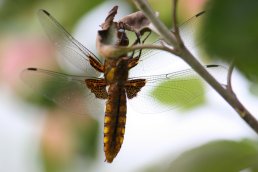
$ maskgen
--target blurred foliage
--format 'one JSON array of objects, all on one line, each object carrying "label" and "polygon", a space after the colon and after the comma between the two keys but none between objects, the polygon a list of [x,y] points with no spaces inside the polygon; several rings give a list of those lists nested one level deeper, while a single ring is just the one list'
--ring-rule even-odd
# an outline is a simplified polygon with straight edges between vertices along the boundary
[{"label": "blurred foliage", "polygon": [[[168,106],[172,106],[179,107],[184,110],[187,110],[197,106],[205,102],[205,89],[203,84],[201,81],[194,78],[178,78],[180,79],[175,79],[163,82],[150,92],[151,96],[155,97],[157,101],[164,105]],[[166,89],[165,93],[163,88],[169,88],[171,89]]]},{"label": "blurred foliage", "polygon": [[79,119],[73,117],[65,118],[62,114],[58,116],[58,114],[53,114],[47,119],[46,126],[41,145],[41,152],[40,156],[42,160],[43,165],[46,172],[56,172],[71,171],[70,169],[77,168],[73,165],[77,165],[77,160],[81,160],[86,164],[91,164],[97,157],[99,126],[98,121],[88,117],[84,117]]},{"label": "blurred foliage", "polygon": [[81,16],[85,14],[97,5],[104,1],[102,0],[87,1],[81,0],[72,1],[66,0],[62,0],[64,1],[58,0],[54,1],[48,0],[44,1],[36,0],[22,0],[14,1],[4,0],[2,5],[0,7],[0,31],[9,31],[9,29],[18,31],[22,30],[26,30],[25,28],[31,27],[34,23],[30,21],[32,21],[32,17],[36,16],[36,11],[41,8],[45,9],[50,12],[56,12],[55,16],[58,18],[62,18],[61,23],[65,25],[68,30],[70,30]]},{"label": "blurred foliage", "polygon": [[258,160],[258,146],[257,141],[247,140],[243,140],[238,142],[236,141],[217,141],[211,142],[197,148],[191,150],[184,153],[171,163],[170,168],[166,171],[172,172],[176,171],[185,172],[233,172],[240,171],[246,169],[250,169],[251,172],[253,168],[257,168]]},{"label": "blurred foliage", "polygon": [[171,19],[172,11],[171,9],[172,5],[172,1],[170,0],[162,0],[162,2],[160,1],[152,0],[147,1],[150,3],[154,11],[157,11],[159,14],[160,19],[169,27],[171,27]]},{"label": "blurred foliage", "polygon": [[256,83],[251,83],[250,87],[249,88],[250,91],[253,95],[258,96],[258,84]]},{"label": "blurred foliage", "polygon": [[12,1],[4,0],[0,7],[0,19],[3,20],[7,21],[13,18],[13,17],[17,17],[21,12],[31,9],[34,5],[40,2],[40,0],[20,0]]},{"label": "blurred foliage", "polygon": [[85,157],[88,159],[93,160],[96,158],[97,154],[98,143],[99,125],[98,121],[92,119],[91,121],[87,123],[87,126],[85,126],[85,123],[76,127],[75,128],[76,139],[78,140],[77,142],[77,146],[78,152],[81,156]]},{"label": "blurred foliage", "polygon": [[257,81],[258,77],[258,67],[257,69],[258,61],[258,47],[257,49],[258,41],[258,0],[249,0],[245,1],[239,0],[230,0],[226,1],[220,0],[210,0],[207,4],[208,12],[201,29],[200,36],[205,38],[205,44],[203,44],[206,51],[212,58],[221,59],[225,61],[230,62],[234,61],[236,67],[250,79]]},{"label": "blurred foliage", "polygon": [[50,156],[43,155],[43,166],[44,172],[61,172],[65,170],[63,169],[69,168],[70,164],[66,162],[64,163],[63,161],[56,158],[53,158],[55,159],[48,157]]},{"label": "blurred foliage", "polygon": [[[245,139],[240,141],[233,141],[227,140],[213,141],[208,143],[192,149],[183,153],[174,160],[167,166],[167,162],[170,161],[169,157],[163,158],[163,161],[159,161],[158,163],[155,163],[141,171],[148,172],[154,171],[167,172],[235,172],[248,169],[248,171],[253,172],[257,172],[258,168],[258,142],[253,140]],[[166,163],[163,162],[166,161]]]}]

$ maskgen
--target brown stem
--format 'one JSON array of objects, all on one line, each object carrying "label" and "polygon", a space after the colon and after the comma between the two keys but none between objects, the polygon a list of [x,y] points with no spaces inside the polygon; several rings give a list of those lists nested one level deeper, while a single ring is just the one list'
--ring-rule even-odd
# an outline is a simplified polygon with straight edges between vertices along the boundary
[{"label": "brown stem", "polygon": [[243,105],[237,98],[233,92],[230,92],[221,85],[213,76],[209,74],[205,68],[203,68],[203,64],[202,66],[189,51],[185,48],[186,49],[182,49],[182,53],[181,56],[200,76],[205,79],[205,81],[209,83],[228,103],[240,116],[243,120],[244,119],[247,124],[252,128],[253,128],[256,133],[258,133],[258,122],[253,116]]},{"label": "brown stem", "polygon": [[119,47],[119,51],[121,51],[125,53],[127,53],[135,50],[148,49],[153,49],[167,51],[176,55],[178,53],[172,49],[168,48],[169,47],[159,45],[151,44],[139,44],[141,45],[136,45],[129,47]]},{"label": "brown stem", "polygon": [[179,33],[179,29],[177,23],[177,16],[176,18],[177,14],[176,15],[177,11],[177,0],[173,0],[173,13],[172,20],[173,18],[172,22],[174,27],[174,34],[178,34]]},{"label": "brown stem", "polygon": [[232,78],[232,74],[234,67],[234,63],[233,61],[230,65],[229,69],[228,69],[227,84],[227,90],[233,94],[234,94],[232,87],[232,83],[231,82]]},{"label": "brown stem", "polygon": [[174,34],[177,41],[177,46],[179,46],[183,44],[183,42],[180,36],[179,31],[178,25],[177,22],[177,0],[173,0],[173,19],[172,17],[173,21],[172,19],[174,29],[173,34]]},{"label": "brown stem", "polygon": [[[184,45],[179,42],[181,39],[180,35],[175,35],[173,32],[173,36],[171,36],[171,32],[166,28],[164,28],[165,26],[155,15],[149,4],[144,0],[134,0],[134,2],[144,13],[151,21],[156,28],[157,28],[159,32],[161,37],[170,45],[176,47],[176,54],[180,57],[189,65],[210,85],[225,99],[228,103],[239,115],[258,135],[258,122],[253,116],[243,105],[232,92],[230,92],[226,89],[211,75],[209,73],[200,63],[190,52]],[[175,54],[175,50],[171,50],[168,48],[163,49],[173,54]],[[176,12],[174,12],[174,22],[176,22]],[[174,0],[174,4],[176,4],[176,0]],[[174,11],[175,9],[177,7],[174,7]],[[180,39],[176,39],[179,37]],[[180,45],[179,47],[176,45]]]}]

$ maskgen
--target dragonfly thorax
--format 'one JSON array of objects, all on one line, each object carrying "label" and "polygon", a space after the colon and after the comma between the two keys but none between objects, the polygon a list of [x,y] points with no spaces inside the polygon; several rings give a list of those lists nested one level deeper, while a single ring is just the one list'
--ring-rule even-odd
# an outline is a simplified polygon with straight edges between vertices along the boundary
[{"label": "dragonfly thorax", "polygon": [[121,58],[113,59],[109,59],[105,61],[105,69],[104,76],[107,83],[110,84],[116,83],[119,85],[124,85],[124,84],[128,79],[128,67],[129,57],[119,57]]}]

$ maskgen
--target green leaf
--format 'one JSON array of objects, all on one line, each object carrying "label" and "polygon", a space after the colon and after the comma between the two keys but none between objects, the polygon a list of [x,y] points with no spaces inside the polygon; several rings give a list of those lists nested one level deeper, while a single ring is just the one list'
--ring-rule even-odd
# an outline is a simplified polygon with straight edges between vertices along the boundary
[{"label": "green leaf", "polygon": [[177,79],[170,80],[163,82],[154,89],[151,91],[150,95],[156,98],[157,101],[162,104],[168,106],[179,107],[184,110],[190,109],[199,105],[203,103],[205,99],[204,93],[205,93],[203,84],[200,80],[192,78],[181,78]]},{"label": "green leaf", "polygon": [[258,144],[256,141],[246,140],[237,142],[235,141],[220,141],[212,142],[191,150],[184,153],[171,163],[170,168],[167,170],[170,172],[202,172],[234,172],[249,168],[249,169],[253,168],[253,169],[257,168],[258,158]]},{"label": "green leaf", "polygon": [[230,0],[226,1],[222,0],[210,0],[207,7],[208,10],[207,15],[203,23],[201,30],[201,37],[204,37],[205,41],[203,45],[207,53],[213,58],[222,59],[222,60],[230,62],[234,60],[236,67],[250,79],[254,80],[258,79],[258,47],[257,49],[258,41],[258,0]]}]

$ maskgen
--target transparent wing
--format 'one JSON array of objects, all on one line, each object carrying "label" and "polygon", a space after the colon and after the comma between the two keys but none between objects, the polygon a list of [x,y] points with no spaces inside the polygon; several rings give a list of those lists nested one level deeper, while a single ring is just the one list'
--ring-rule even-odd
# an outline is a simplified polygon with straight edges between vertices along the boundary
[{"label": "transparent wing", "polygon": [[[142,73],[146,74],[153,71],[158,69],[162,64],[161,65],[160,62],[165,61],[169,64],[169,61],[174,62],[175,58],[174,59],[172,58],[176,56],[167,52],[159,50],[153,49],[146,49],[142,50],[142,56],[141,54],[139,65],[138,65],[130,71],[133,77],[137,75],[134,75],[138,73]],[[194,54],[195,56],[196,48],[199,44],[198,40],[194,40],[194,36],[196,35],[197,29],[197,28],[200,24],[201,20],[205,15],[204,11],[200,13],[195,15],[182,24],[181,24],[179,28],[180,34],[187,48],[191,50]],[[162,44],[167,45],[160,39],[159,39],[152,43],[158,45]],[[155,63],[153,63],[150,61],[155,61]],[[135,53],[136,55],[140,52],[138,51],[139,52]],[[147,67],[151,65],[153,67]],[[159,63],[156,63],[158,61]]]},{"label": "transparent wing", "polygon": [[[137,111],[143,113],[157,113],[167,111],[178,107],[183,108],[189,108],[197,105],[203,102],[205,98],[205,86],[203,80],[196,72],[191,69],[184,70],[166,74],[150,76],[146,76],[131,78],[130,79],[146,79],[146,85],[140,90],[135,98],[129,99],[130,105]],[[209,65],[205,67],[220,83],[226,85],[227,68],[217,65]]]},{"label": "transparent wing", "polygon": [[62,26],[62,25],[57,22],[57,20],[46,11],[44,10],[39,10],[38,12],[38,16],[41,23],[45,31],[50,39],[54,44],[60,54],[60,57],[74,65],[77,68],[81,70],[86,74],[92,76],[100,76],[100,73],[91,67],[90,63],[90,59],[92,58],[94,59],[101,64],[101,62],[96,56],[80,43],[69,34]]},{"label": "transparent wing", "polygon": [[[198,46],[199,42],[193,41],[193,39],[196,33],[197,29],[200,24],[201,20],[205,15],[205,11],[203,11],[190,18],[184,22],[179,26],[179,31],[183,41],[188,48],[194,48],[194,47]],[[147,50],[142,50],[142,54],[141,59],[143,60],[150,57],[155,55],[161,52],[160,50],[155,50],[145,49]],[[162,45],[160,44],[165,43],[160,39],[157,40],[153,42],[153,44]]]},{"label": "transparent wing", "polygon": [[85,114],[89,114],[90,108],[93,103],[95,108],[98,102],[100,104],[100,100],[96,98],[94,94],[86,87],[85,79],[99,79],[85,76],[77,76],[64,74],[47,70],[36,68],[28,68],[23,71],[21,75],[23,81],[31,87],[37,93],[43,96],[52,101],[58,105],[71,112],[82,115]]},{"label": "transparent wing", "polygon": [[206,16],[206,12],[204,11],[202,11],[184,22],[180,25],[179,30],[181,36],[185,44],[189,49],[195,48],[204,40],[200,40],[199,38],[200,38],[198,35],[198,39],[197,39],[195,39],[198,33],[198,29],[201,24],[202,19]]}]

